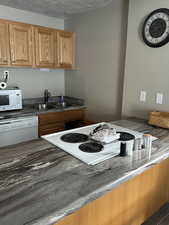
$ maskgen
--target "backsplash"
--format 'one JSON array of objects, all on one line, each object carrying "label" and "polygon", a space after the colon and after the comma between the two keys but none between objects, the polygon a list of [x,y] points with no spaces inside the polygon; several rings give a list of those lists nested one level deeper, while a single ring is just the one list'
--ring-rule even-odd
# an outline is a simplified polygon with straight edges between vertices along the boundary
[{"label": "backsplash", "polygon": [[[83,99],[76,98],[67,96],[64,96],[64,101],[69,104],[84,105],[85,103]],[[39,103],[43,103],[44,102],[44,98],[42,97],[38,98],[31,98],[23,99],[23,105],[31,105]],[[59,102],[59,96],[53,96],[49,98],[49,102]]]},{"label": "backsplash", "polygon": [[8,85],[11,86],[17,86],[21,89],[23,94],[23,98],[34,98],[43,96],[44,90],[47,89],[51,92],[51,94],[56,96],[65,94],[64,75],[64,70],[56,70],[42,71],[38,69],[34,69],[26,68],[25,69],[21,68],[0,68],[0,78],[3,74],[3,71],[8,70],[9,72],[9,80]]}]

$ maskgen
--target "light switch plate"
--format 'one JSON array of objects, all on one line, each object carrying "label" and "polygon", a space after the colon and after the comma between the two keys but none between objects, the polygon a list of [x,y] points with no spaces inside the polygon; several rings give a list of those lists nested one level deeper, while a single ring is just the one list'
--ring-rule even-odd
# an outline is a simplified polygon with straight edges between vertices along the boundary
[{"label": "light switch plate", "polygon": [[146,91],[141,91],[140,94],[140,102],[146,102],[146,95],[147,95]]},{"label": "light switch plate", "polygon": [[157,93],[156,96],[156,104],[163,104],[163,94],[161,93]]}]

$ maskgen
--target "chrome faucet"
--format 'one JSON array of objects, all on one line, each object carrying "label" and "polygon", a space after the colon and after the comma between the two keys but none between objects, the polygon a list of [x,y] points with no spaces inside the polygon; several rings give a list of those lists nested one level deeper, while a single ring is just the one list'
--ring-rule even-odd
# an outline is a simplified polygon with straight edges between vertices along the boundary
[{"label": "chrome faucet", "polygon": [[49,91],[46,89],[45,88],[44,95],[44,103],[47,104],[49,100],[50,95],[51,95]]}]

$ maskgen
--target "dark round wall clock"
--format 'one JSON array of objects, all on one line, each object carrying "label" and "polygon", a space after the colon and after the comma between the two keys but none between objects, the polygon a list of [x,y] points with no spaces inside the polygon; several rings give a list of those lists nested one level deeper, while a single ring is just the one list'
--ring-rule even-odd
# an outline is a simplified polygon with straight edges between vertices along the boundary
[{"label": "dark round wall clock", "polygon": [[155,48],[160,47],[168,43],[169,41],[169,9],[165,8],[161,8],[154,11],[147,17],[144,23],[143,30],[143,39],[146,44],[151,47]]}]

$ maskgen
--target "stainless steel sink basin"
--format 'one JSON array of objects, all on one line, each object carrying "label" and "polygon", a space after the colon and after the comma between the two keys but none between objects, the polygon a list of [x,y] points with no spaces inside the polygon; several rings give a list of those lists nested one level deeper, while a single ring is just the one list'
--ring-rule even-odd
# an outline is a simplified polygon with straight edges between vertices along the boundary
[{"label": "stainless steel sink basin", "polygon": [[41,104],[36,104],[38,105],[34,106],[40,110],[45,111],[43,110],[57,109],[62,109],[73,106],[72,104],[68,104],[62,105],[55,103],[39,103]]},{"label": "stainless steel sink basin", "polygon": [[56,108],[64,108],[73,106],[73,104],[70,104],[65,102],[64,104],[54,103],[49,103],[50,106]]}]

